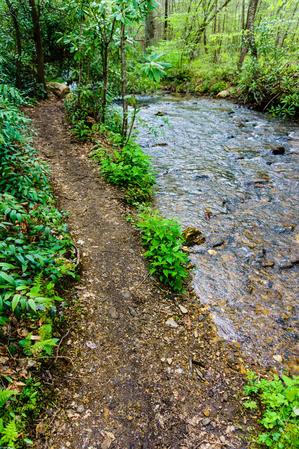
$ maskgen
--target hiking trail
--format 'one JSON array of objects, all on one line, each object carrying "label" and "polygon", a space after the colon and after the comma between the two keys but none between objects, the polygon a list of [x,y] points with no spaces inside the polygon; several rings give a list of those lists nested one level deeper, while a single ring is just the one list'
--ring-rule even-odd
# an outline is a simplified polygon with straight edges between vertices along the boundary
[{"label": "hiking trail", "polygon": [[[92,144],[75,142],[65,121],[62,101],[53,98],[42,102],[29,112],[37,135],[34,140],[35,146],[51,168],[52,180],[59,207],[69,213],[68,222],[74,242],[80,249],[82,270],[80,282],[71,287],[67,295],[73,305],[67,312],[65,334],[55,368],[44,372],[44,380],[50,384],[53,398],[36,428],[36,448],[43,449],[214,449],[242,449],[246,447],[240,427],[244,425],[240,395],[244,362],[240,356],[238,347],[224,342],[218,337],[206,306],[201,305],[192,293],[179,298],[166,292],[148,273],[142,254],[138,233],[126,220],[126,210],[121,192],[107,184],[99,175],[98,169],[88,157]],[[166,323],[169,318],[177,319],[176,328]],[[182,313],[179,304],[184,306],[188,312]]]}]

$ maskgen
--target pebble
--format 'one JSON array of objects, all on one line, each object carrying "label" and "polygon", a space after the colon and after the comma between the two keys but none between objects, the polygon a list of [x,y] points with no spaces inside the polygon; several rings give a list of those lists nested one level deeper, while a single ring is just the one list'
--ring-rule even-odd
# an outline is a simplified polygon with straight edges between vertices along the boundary
[{"label": "pebble", "polygon": [[216,255],[217,253],[217,251],[212,249],[208,250],[208,253],[211,255]]},{"label": "pebble", "polygon": [[135,317],[137,314],[136,310],[133,308],[131,307],[127,308],[129,309],[129,312],[131,316]]},{"label": "pebble", "polygon": [[209,418],[204,418],[202,421],[202,425],[205,426],[209,425],[211,421]]},{"label": "pebble", "polygon": [[173,328],[177,328],[179,326],[177,322],[172,318],[170,318],[164,323],[168,326]]},{"label": "pebble", "polygon": [[112,319],[117,319],[118,317],[119,316],[117,311],[115,307],[111,307],[109,310],[109,314]]},{"label": "pebble", "polygon": [[278,362],[281,363],[282,361],[282,356],[278,354],[274,354],[276,355],[273,355],[273,359]]},{"label": "pebble", "polygon": [[124,292],[122,296],[126,299],[130,299],[131,297],[131,293],[129,292]]},{"label": "pebble", "polygon": [[188,312],[188,310],[183,306],[179,304],[178,306],[180,310],[183,314],[187,314]]},{"label": "pebble", "polygon": [[275,264],[275,262],[271,260],[264,260],[262,263],[262,267],[273,267]]},{"label": "pebble", "polygon": [[97,346],[94,342],[90,341],[88,341],[85,343],[88,348],[91,349],[96,349],[97,347]]}]

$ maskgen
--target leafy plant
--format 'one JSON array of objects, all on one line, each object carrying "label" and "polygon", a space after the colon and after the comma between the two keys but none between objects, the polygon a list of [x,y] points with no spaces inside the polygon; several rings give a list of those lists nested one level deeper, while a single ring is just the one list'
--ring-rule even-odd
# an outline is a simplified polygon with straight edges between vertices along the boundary
[{"label": "leafy plant", "polygon": [[[56,284],[67,276],[75,277],[75,267],[72,259],[74,254],[73,245],[64,222],[64,216],[55,206],[55,201],[47,175],[47,167],[37,158],[36,153],[29,143],[28,119],[23,116],[19,109],[23,102],[22,97],[16,89],[2,85],[0,89],[0,169],[1,175],[0,184],[0,332],[2,353],[10,358],[10,375],[1,375],[2,385],[8,387],[0,389],[0,446],[14,449],[27,442],[25,428],[26,422],[37,408],[36,398],[38,385],[32,383],[19,381],[19,359],[25,355],[36,358],[50,356],[59,339],[52,337],[52,319],[56,310],[56,305],[61,299],[56,290]],[[18,391],[13,390],[14,382],[18,387]]]},{"label": "leafy plant", "polygon": [[244,394],[248,397],[253,397],[253,399],[249,399],[244,402],[244,406],[249,409],[255,411],[259,410],[261,415],[259,422],[264,430],[258,436],[256,442],[263,447],[268,447],[274,449],[295,449],[299,447],[299,429],[298,425],[299,407],[299,376],[291,377],[284,375],[281,378],[276,375],[271,379],[259,379],[255,373],[249,371],[248,376],[248,381],[244,389]]},{"label": "leafy plant", "polygon": [[145,75],[151,80],[157,82],[158,82],[167,75],[166,69],[170,68],[171,64],[169,63],[160,61],[160,58],[164,55],[160,54],[153,53],[145,56],[145,61],[141,69],[142,69],[141,72]]},{"label": "leafy plant", "polygon": [[92,155],[99,160],[101,168],[101,172],[110,183],[123,187],[126,191],[127,200],[131,203],[149,201],[152,195],[152,187],[155,181],[151,166],[149,157],[143,153],[139,145],[130,141],[120,150],[114,151],[112,155],[107,151],[103,151],[102,149],[96,150]]},{"label": "leafy plant", "polygon": [[174,291],[181,292],[184,287],[184,282],[188,276],[187,265],[188,261],[188,257],[181,249],[184,241],[180,227],[176,221],[162,218],[158,211],[153,211],[149,209],[139,214],[138,221],[136,225],[141,232],[141,239],[146,251],[144,255],[149,261],[149,269],[150,273],[155,275],[166,285],[170,286]]},{"label": "leafy plant", "polygon": [[52,324],[43,324],[38,330],[38,335],[33,335],[33,333],[29,333],[26,337],[19,342],[20,346],[23,348],[25,355],[33,356],[37,357],[43,354],[51,356],[53,352],[53,349],[56,345],[59,340],[56,338],[52,338]]}]

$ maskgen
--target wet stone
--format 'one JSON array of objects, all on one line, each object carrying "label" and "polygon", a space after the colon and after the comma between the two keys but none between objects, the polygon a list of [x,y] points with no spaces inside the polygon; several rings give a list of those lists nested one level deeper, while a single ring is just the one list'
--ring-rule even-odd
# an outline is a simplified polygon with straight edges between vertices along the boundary
[{"label": "wet stone", "polygon": [[278,145],[276,146],[272,146],[272,154],[275,155],[281,155],[285,154],[286,149],[285,148],[283,145]]},{"label": "wet stone", "polygon": [[262,266],[266,268],[267,267],[273,267],[275,264],[275,262],[271,260],[265,260],[263,261],[262,262]]},{"label": "wet stone", "polygon": [[204,243],[206,239],[205,238],[200,230],[194,227],[188,227],[183,231],[183,235],[187,245],[189,246],[196,245],[200,245]]},{"label": "wet stone", "polygon": [[293,263],[290,259],[284,259],[280,261],[278,265],[280,269],[287,269],[292,268],[294,264]]}]

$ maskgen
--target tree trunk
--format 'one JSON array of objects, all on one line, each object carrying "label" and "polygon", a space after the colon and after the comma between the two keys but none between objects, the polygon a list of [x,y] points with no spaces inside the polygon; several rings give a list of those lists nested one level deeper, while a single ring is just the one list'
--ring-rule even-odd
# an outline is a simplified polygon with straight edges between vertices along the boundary
[{"label": "tree trunk", "polygon": [[31,8],[31,13],[33,28],[33,34],[36,53],[36,60],[37,78],[37,82],[41,87],[43,91],[43,95],[46,95],[46,84],[45,80],[44,59],[44,55],[43,51],[40,24],[40,14],[37,6],[34,0],[28,0]]},{"label": "tree trunk", "polygon": [[259,2],[259,0],[250,0],[248,8],[246,24],[243,30],[242,46],[239,61],[239,68],[241,68],[244,61],[246,55],[250,51],[253,57],[257,58],[257,51],[255,43],[254,29],[254,25],[256,13]]},{"label": "tree trunk", "polygon": [[125,30],[125,24],[121,22],[121,41],[120,45],[121,57],[121,88],[122,104],[123,114],[122,129],[122,133],[123,141],[125,142],[127,134],[128,124],[128,105],[126,97],[127,93],[127,75],[126,52],[126,44],[125,39],[126,41]]},{"label": "tree trunk", "polygon": [[245,0],[242,0],[242,4],[241,17],[241,27],[243,31],[245,28]]},{"label": "tree trunk", "polygon": [[103,75],[103,82],[102,101],[101,122],[105,124],[106,114],[107,101],[108,83],[108,45],[105,45],[102,52],[102,61],[103,69],[102,67]]},{"label": "tree trunk", "polygon": [[151,45],[154,39],[155,35],[155,28],[154,17],[154,13],[153,11],[149,11],[148,14],[145,19],[145,46],[146,48]]},{"label": "tree trunk", "polygon": [[[219,41],[217,36],[217,40],[215,41],[215,45],[213,58],[213,62],[216,63],[217,63],[218,57],[218,52],[217,43],[219,46]],[[214,19],[213,28],[213,34],[215,35],[217,32],[217,14]],[[215,5],[215,11],[217,10],[218,4],[218,0],[216,0]]]},{"label": "tree trunk", "polygon": [[13,6],[10,0],[5,0],[5,1],[7,5],[12,22],[14,27],[16,43],[16,87],[20,89],[22,88],[21,69],[22,69],[21,65],[22,47],[21,34],[17,16],[17,12],[15,8]]},{"label": "tree trunk", "polygon": [[164,11],[164,40],[167,40],[168,22],[168,13],[169,5],[168,0],[165,0]]}]

